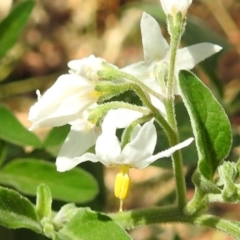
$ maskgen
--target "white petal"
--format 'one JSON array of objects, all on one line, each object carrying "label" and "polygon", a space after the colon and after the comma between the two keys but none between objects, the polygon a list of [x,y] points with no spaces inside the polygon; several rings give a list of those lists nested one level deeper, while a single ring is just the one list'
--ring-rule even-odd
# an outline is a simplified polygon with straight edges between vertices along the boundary
[{"label": "white petal", "polygon": [[49,114],[58,107],[62,100],[79,92],[79,90],[83,89],[87,87],[91,86],[87,80],[81,77],[73,75],[65,74],[66,75],[61,75],[53,85],[45,92],[43,96],[40,97],[39,93],[38,91],[38,95],[39,101],[32,106],[30,110],[29,117],[35,119],[33,118],[38,118]]},{"label": "white petal", "polygon": [[76,157],[70,160],[71,159],[64,159],[67,161],[64,161],[57,159],[56,165],[57,167],[57,171],[62,172],[64,172],[70,170],[75,167],[79,164],[85,162],[85,161],[98,162],[99,160],[99,159],[95,154],[89,153],[88,152],[79,157]]},{"label": "white petal", "polygon": [[150,15],[144,12],[142,16],[141,23],[142,42],[143,44],[144,58],[147,63],[151,63],[154,61],[158,61],[164,57],[169,49],[169,45],[165,39],[162,35],[160,27],[156,20]]},{"label": "white petal", "polygon": [[82,124],[74,124],[76,125],[72,125],[71,129],[58,155],[56,162],[57,167],[58,171],[66,171],[76,166],[76,160],[75,158],[79,157],[84,154],[87,150],[95,144],[97,136],[97,133],[95,128],[88,129],[88,125],[84,130]]},{"label": "white petal", "polygon": [[38,127],[47,126],[60,126],[65,124],[76,119],[79,114],[96,101],[96,98],[90,94],[93,89],[93,85],[85,79],[79,76],[71,75],[62,75],[51,88],[50,87],[42,97],[38,91],[38,102],[33,105],[30,109],[29,116],[29,120],[34,123],[30,129],[32,130]]},{"label": "white petal", "polygon": [[148,67],[149,69],[149,64],[145,62],[142,61],[134,64],[132,64],[121,69],[121,71],[125,72],[129,74],[130,74],[135,77],[139,80],[145,83],[151,80],[151,76]]},{"label": "white petal", "polygon": [[142,82],[151,89],[156,92],[160,94],[162,94],[161,88],[152,73],[153,71],[152,67],[156,65],[154,64],[150,65],[145,62],[138,62],[140,63],[133,64],[121,69],[121,71],[128,73],[135,77]]},{"label": "white petal", "polygon": [[66,99],[63,99],[61,103],[59,104],[58,108],[54,109],[52,113],[48,115],[45,115],[41,114],[38,119],[29,119],[33,121],[32,127],[31,125],[30,130],[33,130],[40,127],[55,126],[61,126],[70,122],[73,121],[79,117],[81,113],[94,103],[95,103],[96,99],[92,98],[86,98],[85,96],[89,91],[90,90],[86,90],[72,96]]},{"label": "white petal", "polygon": [[135,167],[138,166],[139,162],[145,161],[148,158],[152,155],[156,144],[157,138],[156,130],[152,120],[143,125],[134,137],[124,148],[122,151],[122,154],[125,160],[124,159],[125,164],[131,165]]},{"label": "white petal", "polygon": [[164,117],[166,118],[166,110],[165,106],[162,101],[159,100],[159,99],[152,95],[150,95],[150,100],[154,107],[156,107],[160,112],[163,116]]},{"label": "white petal", "polygon": [[189,145],[193,142],[194,138],[190,138],[186,140],[185,141],[178,144],[168,149],[150,157],[144,161],[138,163],[136,167],[140,169],[143,168],[147,167],[149,165],[153,162],[161,158],[168,157],[169,157],[176,151],[185,147]]},{"label": "white petal", "polygon": [[118,165],[121,160],[121,148],[120,143],[117,137],[116,137],[114,133],[112,134],[106,134],[102,133],[98,138],[96,142],[95,150],[96,154],[102,163],[107,166],[116,165]]},{"label": "white petal", "polygon": [[180,49],[177,51],[177,55],[176,66],[177,70],[184,70],[182,69],[189,70],[191,69],[200,62],[214,54],[218,52],[223,48],[221,46],[215,45],[211,43],[201,43]]},{"label": "white petal", "polygon": [[138,136],[139,132],[141,129],[142,128],[141,125],[137,124],[139,125],[136,125],[132,132],[131,137],[131,141],[132,141]]},{"label": "white petal", "polygon": [[93,77],[97,75],[97,71],[98,71],[102,69],[102,64],[104,60],[101,58],[95,57],[94,55],[90,55],[89,57],[78,60],[73,60],[68,62],[68,66],[71,70],[70,69],[70,73],[76,74],[84,77],[92,79],[91,77]]},{"label": "white petal", "polygon": [[162,5],[162,7],[166,15],[170,14],[174,15],[179,11],[183,13],[185,15],[187,10],[192,2],[192,0],[160,0]]},{"label": "white petal", "polygon": [[106,133],[107,132],[111,132],[111,134],[115,134],[116,129],[119,128],[124,128],[128,126],[135,120],[143,116],[143,113],[129,109],[121,108],[114,110],[109,110],[104,119],[102,125],[102,131]]}]

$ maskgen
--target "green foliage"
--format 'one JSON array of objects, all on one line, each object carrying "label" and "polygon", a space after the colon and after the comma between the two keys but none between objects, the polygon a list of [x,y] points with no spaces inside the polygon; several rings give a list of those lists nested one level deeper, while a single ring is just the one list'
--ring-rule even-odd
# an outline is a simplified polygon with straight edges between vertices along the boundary
[{"label": "green foliage", "polygon": [[2,165],[5,159],[7,153],[7,149],[6,149],[4,141],[0,140],[0,167]]},{"label": "green foliage", "polygon": [[231,127],[227,116],[223,108],[217,101],[208,88],[193,74],[187,71],[181,71],[179,77],[179,84],[183,101],[188,111],[191,121],[192,128],[196,143],[199,161],[198,164],[198,168],[201,174],[207,179],[211,180],[218,166],[227,156],[231,147]]},{"label": "green foliage", "polygon": [[27,228],[39,233],[41,232],[41,228],[38,221],[35,211],[35,210],[31,202],[26,198],[22,196],[17,192],[6,188],[0,187],[0,224],[8,228]]},{"label": "green foliage", "polygon": [[102,213],[94,212],[90,210],[86,209],[78,210],[78,213],[71,219],[69,223],[67,223],[65,227],[60,230],[58,235],[61,240],[71,240],[75,239],[88,240],[97,240],[95,239],[104,240],[108,239],[121,240],[127,240],[131,239],[129,235],[117,224],[109,217]]},{"label": "green foliage", "polygon": [[10,110],[6,107],[2,105],[0,105],[0,139],[2,139],[11,143],[22,146],[32,146],[36,148],[40,148],[41,147],[41,143],[40,141],[35,134],[27,130],[16,118]]},{"label": "green foliage", "polygon": [[70,125],[64,125],[64,126],[52,128],[43,142],[43,147],[50,153],[54,156],[57,156],[61,146],[65,140],[67,136],[70,129]]},{"label": "green foliage", "polygon": [[8,50],[9,50],[13,47],[17,40],[17,39],[22,31],[30,15],[34,5],[34,2],[30,0],[22,2],[12,10],[8,16],[0,23],[0,59],[5,56]]},{"label": "green foliage", "polygon": [[57,172],[54,164],[48,162],[35,159],[17,159],[4,166],[0,171],[0,183],[12,186],[21,192],[27,194],[31,195],[35,195],[38,185],[42,183],[46,184],[50,189],[52,193],[53,198],[56,199],[66,201],[82,203],[86,202],[94,198],[98,192],[98,186],[94,178],[88,173],[82,169],[76,168],[71,171],[63,173]]},{"label": "green foliage", "polygon": [[[86,162],[82,164],[86,171],[76,167],[70,171],[62,173],[57,172],[53,162],[68,134],[70,129],[70,125],[53,128],[42,143],[36,135],[25,128],[7,107],[0,104],[0,183],[14,188],[18,191],[0,187],[0,225],[11,229],[26,228],[54,240],[87,240],[104,239],[126,240],[131,238],[124,229],[155,223],[183,222],[207,226],[223,231],[239,239],[239,222],[225,220],[215,216],[202,214],[212,202],[239,203],[240,189],[239,179],[240,175],[240,161],[236,163],[224,161],[230,151],[232,140],[231,128],[227,115],[210,90],[193,74],[187,71],[180,71],[178,82],[183,102],[175,104],[173,96],[176,73],[174,69],[176,52],[180,38],[188,45],[203,42],[210,42],[223,46],[225,50],[229,48],[229,44],[199,20],[189,16],[185,33],[181,36],[180,32],[185,23],[182,19],[182,14],[178,14],[178,22],[174,16],[168,15],[168,19],[172,18],[175,21],[168,21],[168,30],[174,25],[178,26],[177,35],[170,32],[170,45],[171,51],[166,54],[173,55],[169,61],[158,66],[165,65],[164,73],[161,79],[162,92],[155,92],[154,88],[143,81],[130,74],[124,72],[107,63],[102,64],[103,69],[95,72],[94,77],[99,77],[94,89],[104,94],[98,98],[98,104],[103,103],[90,112],[89,123],[95,123],[100,128],[104,117],[110,109],[129,108],[143,113],[144,117],[134,123],[142,123],[154,117],[158,126],[158,141],[155,153],[179,143],[178,134],[181,142],[194,135],[196,143],[182,150],[182,155],[176,151],[172,156],[172,163],[169,158],[160,161],[155,165],[173,167],[173,174],[176,184],[176,193],[170,192],[169,197],[174,196],[170,203],[178,202],[169,206],[140,209],[108,214],[93,211],[89,208],[77,207],[74,203],[86,204],[95,209],[102,209],[106,200],[103,170],[103,166]],[[16,42],[29,17],[34,5],[33,1],[27,0],[20,3],[0,24],[0,59],[4,57]],[[218,79],[215,71],[219,54],[200,64],[217,91],[219,97],[223,96],[223,88]],[[197,165],[197,170],[193,175],[193,181],[195,185],[195,193],[191,200],[187,202],[186,197],[184,172],[181,155],[187,170],[194,171],[193,166]],[[160,22],[166,22],[165,14],[159,10],[159,5],[137,3],[136,7],[141,8],[150,13]],[[160,113],[149,96],[159,98],[165,106],[166,116]],[[150,62],[145,71],[152,71],[151,76],[145,75],[152,80],[160,80]],[[25,197],[17,192],[36,197],[36,202],[35,206]],[[60,207],[59,212],[54,211],[60,203],[53,200],[72,202]],[[232,111],[238,106],[240,97],[236,94]],[[124,144],[129,142],[133,132],[129,131]],[[233,146],[239,145],[237,136]],[[32,146],[30,152],[26,151],[26,146]],[[25,81],[25,91],[30,83]],[[89,72],[94,73],[94,65]],[[113,97],[119,101],[109,101]],[[177,234],[174,239],[181,239]],[[89,152],[94,153],[93,146]],[[154,58],[153,64],[157,65]],[[144,105],[146,109],[139,107]]]}]

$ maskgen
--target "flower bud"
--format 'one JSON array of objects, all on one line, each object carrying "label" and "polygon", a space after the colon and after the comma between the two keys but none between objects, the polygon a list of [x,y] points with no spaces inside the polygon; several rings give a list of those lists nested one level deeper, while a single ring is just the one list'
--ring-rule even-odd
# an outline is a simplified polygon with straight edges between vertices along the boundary
[{"label": "flower bud", "polygon": [[161,2],[162,8],[166,15],[170,15],[169,14],[174,16],[179,12],[181,12],[183,17],[186,15],[187,10],[192,2],[192,0],[160,0]]}]

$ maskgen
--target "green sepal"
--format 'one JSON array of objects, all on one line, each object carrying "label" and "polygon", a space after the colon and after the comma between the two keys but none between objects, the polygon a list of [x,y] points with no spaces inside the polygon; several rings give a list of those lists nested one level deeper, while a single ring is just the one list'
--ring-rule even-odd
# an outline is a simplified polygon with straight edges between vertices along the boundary
[{"label": "green sepal", "polygon": [[117,84],[110,82],[103,82],[99,84],[96,84],[95,89],[95,90],[100,92],[103,94],[98,98],[98,102],[103,102],[114,97],[124,93],[124,92],[129,91],[129,83]]},{"label": "green sepal", "polygon": [[61,208],[56,214],[53,220],[53,222],[55,229],[59,230],[64,227],[66,223],[70,221],[79,210],[79,208],[75,206],[76,205],[72,203],[68,203],[61,207]]},{"label": "green sepal", "polygon": [[48,186],[44,184],[40,184],[37,189],[36,209],[37,214],[40,220],[44,218],[45,217],[50,219],[52,214],[52,199],[51,192]]},{"label": "green sepal", "polygon": [[109,80],[113,80],[117,78],[118,78],[118,73],[119,69],[115,66],[106,62],[103,62],[102,65],[103,69],[98,71],[97,73],[100,78],[100,79]]},{"label": "green sepal", "polygon": [[183,20],[183,16],[181,12],[179,10],[176,15],[172,15],[168,14],[167,19],[167,23],[168,31],[171,36],[174,40],[178,40],[180,35],[182,35],[184,28],[185,20]]},{"label": "green sepal", "polygon": [[89,114],[88,121],[89,121],[97,125],[101,122],[103,118],[107,113],[109,110],[113,109],[124,108],[133,110],[141,112],[145,115],[149,114],[149,111],[145,108],[125,102],[121,101],[112,101],[110,102],[104,103],[99,105],[93,109],[89,110]]},{"label": "green sepal", "polygon": [[201,174],[200,175],[199,171],[195,171],[192,177],[192,180],[196,188],[201,189],[201,192],[204,194],[212,193],[213,194],[219,194],[221,193],[221,189],[214,183],[206,178]]},{"label": "green sepal", "polygon": [[238,200],[239,202],[238,190],[237,186],[234,184],[237,174],[236,164],[232,162],[224,162],[223,164],[218,167],[219,178],[221,183],[223,184],[222,194],[222,198],[227,202],[234,202]]},{"label": "green sepal", "polygon": [[230,150],[232,141],[231,127],[227,116],[224,110],[208,88],[192,73],[188,71],[181,71],[179,75],[179,86],[182,98],[191,120],[191,124],[196,143],[199,162],[198,163],[198,170],[205,178],[211,181],[218,166],[227,156]]}]

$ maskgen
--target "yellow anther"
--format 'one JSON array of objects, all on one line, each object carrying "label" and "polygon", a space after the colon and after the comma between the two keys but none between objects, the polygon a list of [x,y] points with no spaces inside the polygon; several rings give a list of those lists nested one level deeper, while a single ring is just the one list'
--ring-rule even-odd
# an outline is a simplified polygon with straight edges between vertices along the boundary
[{"label": "yellow anther", "polygon": [[98,98],[103,94],[101,92],[94,90],[90,91],[88,94],[88,96],[91,97],[95,99],[96,98],[97,99]]},{"label": "yellow anther", "polygon": [[121,200],[124,200],[126,197],[127,196],[130,185],[129,168],[128,166],[120,166],[120,171],[117,175],[115,181],[115,186],[114,190],[115,192],[115,196]]}]

